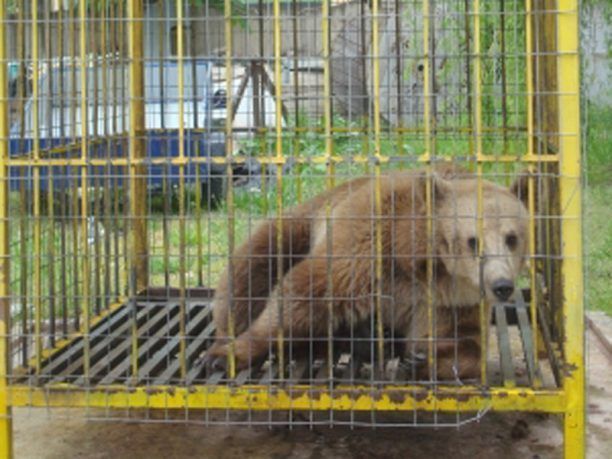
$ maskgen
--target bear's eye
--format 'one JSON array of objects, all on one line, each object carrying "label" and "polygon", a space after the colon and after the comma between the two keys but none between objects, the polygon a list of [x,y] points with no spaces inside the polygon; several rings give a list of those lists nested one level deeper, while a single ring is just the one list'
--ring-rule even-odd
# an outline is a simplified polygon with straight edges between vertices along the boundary
[{"label": "bear's eye", "polygon": [[511,233],[506,236],[505,240],[506,246],[511,250],[517,249],[516,248],[518,244],[518,239],[516,235],[512,233]]},{"label": "bear's eye", "polygon": [[478,247],[478,239],[475,237],[471,237],[467,239],[468,247],[475,253],[477,253]]}]

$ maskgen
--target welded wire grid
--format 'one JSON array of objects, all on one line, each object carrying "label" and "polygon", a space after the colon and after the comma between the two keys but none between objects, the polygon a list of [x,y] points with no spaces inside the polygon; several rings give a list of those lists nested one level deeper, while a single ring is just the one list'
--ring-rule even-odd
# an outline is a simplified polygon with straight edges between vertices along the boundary
[{"label": "welded wire grid", "polygon": [[[425,403],[416,398],[410,413],[385,425],[459,424],[477,418],[495,404],[495,391],[517,387],[551,391],[563,384],[564,337],[561,226],[566,224],[560,206],[575,189],[578,170],[559,170],[559,160],[576,131],[560,132],[557,107],[562,96],[556,76],[562,66],[554,27],[558,16],[576,13],[549,1],[478,1],[454,0],[345,2],[251,1],[84,1],[74,2],[6,2],[3,25],[7,91],[6,175],[10,314],[8,379],[18,397],[35,399],[55,384],[89,397],[73,403],[108,408],[94,417],[134,417],[128,407],[167,408],[164,418],[177,420],[169,408],[184,408],[178,419],[199,422],[384,425],[374,411],[391,407],[372,395],[385,386],[395,386],[399,398],[426,390]],[[315,221],[325,229],[325,285],[311,316],[308,336],[293,336],[292,328],[268,336],[268,356],[244,369],[236,366],[232,344],[225,367],[212,365],[205,352],[215,341],[210,300],[225,268],[232,273],[242,261],[231,255],[256,232],[258,221],[270,219],[267,263],[253,262],[268,275],[256,285],[229,285],[246,293],[252,304],[264,302],[284,279],[285,267],[306,257],[286,228],[292,207],[357,176],[372,179],[369,265],[369,314],[337,328],[338,302],[365,300],[333,296],[333,205],[324,201]],[[436,200],[433,170],[443,162],[477,176],[478,239],[482,241],[485,179],[508,186],[518,177],[529,214],[528,268],[518,282],[516,300],[491,306],[484,299],[473,307],[481,352],[480,377],[440,379],[435,372],[439,344],[457,344],[461,332],[456,310],[448,336],[437,336],[437,311],[432,306],[438,279]],[[384,319],[393,305],[393,287],[385,284],[385,250],[382,190],[390,170],[425,170],[426,264],[426,292],[427,317],[411,326],[428,328],[405,352],[405,337]],[[475,386],[491,396],[473,404],[436,400],[448,385],[460,390]],[[345,386],[357,386],[371,398],[326,402],[322,392],[341,398]],[[257,319],[239,317],[231,306],[227,315],[227,336],[233,344],[238,323]],[[190,387],[180,402],[153,387]],[[113,398],[118,386],[143,395],[141,401]],[[295,298],[279,289],[278,316]],[[272,413],[279,405],[292,414],[287,420]],[[484,245],[478,242],[475,256],[485,260]],[[286,401],[274,393],[289,387]],[[562,94],[577,97],[577,85]],[[347,200],[359,194],[349,186]],[[331,408],[349,410],[345,417]],[[247,410],[238,416],[230,408]]]}]

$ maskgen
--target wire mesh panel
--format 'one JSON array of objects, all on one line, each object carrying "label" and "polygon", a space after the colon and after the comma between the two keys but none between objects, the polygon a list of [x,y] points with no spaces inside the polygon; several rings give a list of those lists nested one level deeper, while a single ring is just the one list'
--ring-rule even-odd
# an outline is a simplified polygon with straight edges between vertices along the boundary
[{"label": "wire mesh panel", "polygon": [[[2,341],[7,358],[0,367],[9,405],[68,405],[106,408],[107,417],[134,416],[122,408],[166,408],[181,408],[184,421],[245,424],[457,425],[479,417],[488,410],[534,410],[566,414],[566,434],[580,440],[582,391],[579,147],[576,2],[525,0],[476,1],[452,0],[296,1],[196,1],[4,2],[1,34],[2,181],[3,303]],[[405,412],[389,421],[373,414],[389,410]],[[272,416],[275,410],[290,411],[289,420]]]}]

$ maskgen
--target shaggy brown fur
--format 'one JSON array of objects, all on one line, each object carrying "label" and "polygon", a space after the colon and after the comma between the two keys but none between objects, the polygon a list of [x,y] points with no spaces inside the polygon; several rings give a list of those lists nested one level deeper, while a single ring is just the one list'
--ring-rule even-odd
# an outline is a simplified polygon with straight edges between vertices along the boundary
[{"label": "shaggy brown fur", "polygon": [[[431,296],[438,320],[437,336],[453,337],[456,329],[459,333],[459,342],[440,342],[437,346],[437,371],[440,378],[472,376],[478,372],[480,355],[480,330],[476,307],[484,291],[489,300],[494,298],[495,284],[501,280],[513,283],[521,269],[527,244],[527,222],[525,207],[508,190],[483,180],[484,237],[481,242],[485,262],[481,264],[469,239],[477,236],[477,181],[471,178],[455,179],[460,170],[445,168],[437,172],[431,181],[433,202],[433,252],[427,253],[426,185],[429,180],[419,171],[388,174],[380,181],[381,213],[377,213],[375,180],[368,178],[356,179],[320,195],[288,212],[282,219],[283,262],[281,283],[277,283],[276,221],[272,220],[262,223],[245,243],[234,252],[231,264],[217,287],[213,312],[217,330],[217,341],[208,354],[215,356],[227,355],[227,327],[230,304],[233,308],[236,362],[239,368],[264,355],[275,340],[279,331],[294,338],[310,339],[327,336],[328,322],[336,330],[343,324],[354,324],[371,316],[375,312],[376,296],[380,290],[384,324],[407,338],[407,343],[427,337],[427,297]],[[376,279],[377,227],[381,229],[382,279]],[[431,295],[426,281],[428,259],[433,263],[434,277]],[[458,310],[462,310],[458,324],[454,322]],[[330,220],[326,220],[326,208],[330,213]]]},{"label": "shaggy brown fur", "polygon": [[[275,219],[269,219],[259,224],[254,230],[249,239],[237,248],[232,257],[232,265],[227,267],[220,279],[215,292],[213,312],[213,319],[216,325],[216,338],[222,340],[228,336],[228,313],[230,300],[233,304],[234,329],[235,337],[244,332],[248,327],[261,313],[275,285],[278,274],[277,235],[277,223]],[[283,273],[307,257],[311,248],[311,224],[328,202],[334,206],[370,179],[360,178],[345,183],[289,210],[283,218],[282,226],[283,260]]]}]

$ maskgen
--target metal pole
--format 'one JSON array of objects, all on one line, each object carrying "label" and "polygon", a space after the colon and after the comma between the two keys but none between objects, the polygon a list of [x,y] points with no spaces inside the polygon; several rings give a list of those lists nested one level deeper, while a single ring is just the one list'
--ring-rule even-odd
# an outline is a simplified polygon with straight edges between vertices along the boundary
[{"label": "metal pole", "polygon": [[[481,29],[481,5],[479,0],[475,0],[473,4],[474,12],[473,22],[474,38],[474,49],[473,110],[474,121],[473,134],[477,165],[476,164],[477,178],[477,219],[478,251],[481,269],[484,261],[484,246],[482,242],[484,234],[484,211],[483,174],[483,162],[484,158],[482,141],[483,137],[482,114],[482,101],[483,97],[482,78]],[[484,294],[482,292],[479,306],[480,318],[481,372],[480,379],[483,387],[487,387],[487,345],[489,310]]]},{"label": "metal pole", "polygon": [[[141,160],[145,157],[145,131],[144,93],[143,54],[143,7],[142,0],[129,0],[128,6],[129,78],[130,100],[128,161],[129,159],[130,207],[130,269],[128,282],[130,299],[134,301],[137,294],[148,285],[147,235],[146,208],[146,169]],[[138,374],[138,328],[135,312],[131,330],[132,340],[132,373],[135,378]]]},{"label": "metal pole", "polygon": [[89,377],[90,361],[90,342],[89,338],[90,324],[89,306],[90,296],[90,266],[88,236],[88,169],[87,161],[88,157],[88,129],[89,125],[88,108],[88,92],[86,34],[87,30],[86,15],[86,0],[80,0],[79,5],[79,18],[80,84],[81,92],[80,103],[81,125],[81,159],[83,163],[81,167],[81,216],[81,251],[83,263],[81,267],[82,279],[82,300],[81,305],[83,317],[84,352],[83,365],[83,375],[86,381]]},{"label": "metal pole", "polygon": [[561,251],[562,258],[563,322],[564,337],[563,348],[567,371],[562,382],[566,400],[566,409],[564,419],[564,452],[566,458],[579,458],[585,456],[585,382],[584,359],[584,330],[582,220],[580,135],[580,73],[578,6],[577,0],[559,0],[557,14],[557,45],[559,124],[560,185],[561,231],[562,240]]},{"label": "metal pole", "polygon": [[131,265],[135,282],[135,291],[139,292],[148,285],[148,263],[146,209],[146,170],[141,160],[145,157],[146,152],[144,135],[145,130],[143,57],[143,0],[129,0],[128,5],[129,76],[130,101],[129,128],[129,137],[130,211],[132,244],[131,245]]},{"label": "metal pole", "polygon": [[[179,315],[180,319],[179,337],[180,341],[179,355],[181,380],[187,376],[186,344],[186,306],[185,299],[186,277],[186,270],[185,249],[186,243],[185,220],[185,170],[184,164],[179,167],[179,261],[180,309]],[[183,37],[184,33],[183,20],[183,0],[178,0],[176,4],[177,38],[178,91],[179,134],[179,159],[185,161],[185,146],[184,103],[185,88],[184,87],[184,48]],[[192,80],[192,85],[195,85],[195,80]]]},{"label": "metal pole", "polygon": [[[276,177],[277,181],[276,198],[276,238],[277,260],[277,281],[279,286],[282,285],[284,273],[283,266],[284,262],[283,257],[283,221],[282,217],[283,211],[283,169],[284,161],[282,140],[284,136],[282,123],[283,119],[282,94],[282,78],[281,35],[281,19],[280,0],[274,0],[273,4],[274,26],[274,56],[275,122],[276,144]],[[279,379],[283,379],[285,358],[284,353],[284,305],[282,288],[278,288],[278,312],[280,325],[277,334]]]},{"label": "metal pole", "polygon": [[380,5],[378,0],[373,0],[372,5],[372,30],[373,84],[374,88],[373,111],[374,139],[375,203],[376,220],[375,233],[375,249],[376,253],[375,272],[375,303],[376,325],[377,351],[376,355],[378,360],[377,369],[379,375],[384,375],[384,334],[382,305],[383,283],[383,265],[382,198],[381,189],[382,185],[381,170],[382,157],[381,152],[381,124],[380,111],[381,97],[380,60],[379,11]]},{"label": "metal pole", "polygon": [[[233,121],[230,116],[226,116],[225,129],[225,159],[227,190],[226,195],[228,238],[227,252],[228,256],[228,290],[229,294],[228,303],[232,305],[234,266],[233,255],[235,244],[235,229],[234,206],[232,161],[233,161]],[[233,107],[233,55],[232,10],[232,0],[224,0],[224,18],[225,58],[226,98],[226,113],[232,113]],[[231,305],[228,311],[227,327],[229,343],[228,362],[228,376],[233,379],[236,375],[236,366],[234,349],[235,328],[234,311]]]},{"label": "metal pole", "polygon": [[7,164],[9,157],[9,141],[8,118],[9,114],[8,99],[8,86],[6,60],[7,56],[6,29],[6,0],[0,0],[0,458],[12,458],[12,413],[8,398],[9,352],[10,306],[10,263],[8,197],[8,171]]}]

